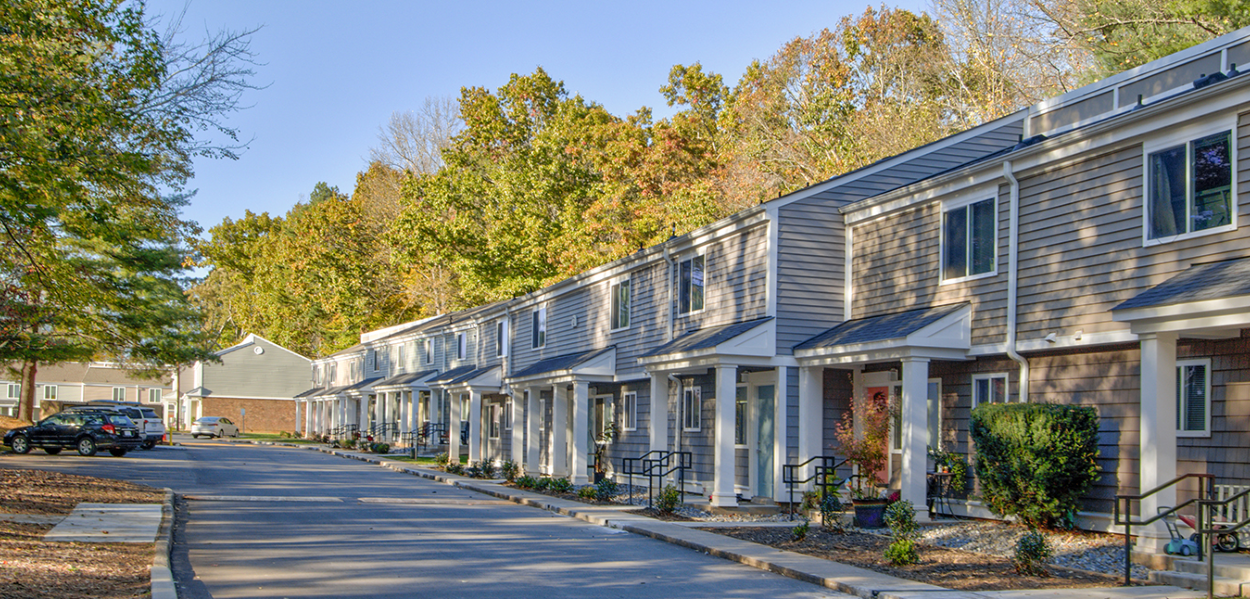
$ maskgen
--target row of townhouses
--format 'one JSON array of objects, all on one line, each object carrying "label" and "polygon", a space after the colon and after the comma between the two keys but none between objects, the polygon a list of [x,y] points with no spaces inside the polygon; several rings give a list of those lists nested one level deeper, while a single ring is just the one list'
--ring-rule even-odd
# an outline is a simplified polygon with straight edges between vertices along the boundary
[{"label": "row of townhouses", "polygon": [[[1109,529],[1114,495],[1153,488],[1183,472],[1207,472],[1228,484],[1250,484],[1250,362],[1246,331],[1250,326],[1250,201],[1241,184],[1250,173],[1250,76],[1239,76],[1236,64],[1250,65],[1250,28],[1242,30],[769,202],[519,298],[362,335],[362,344],[313,362],[314,387],[300,397],[302,425],[315,434],[385,423],[407,434],[429,422],[444,424],[451,454],[521,463],[526,471],[589,479],[596,435],[611,423],[620,432],[606,450],[608,471],[621,471],[621,460],[655,450],[693,453],[692,487],[720,507],[751,500],[786,501],[782,466],[834,451],[833,427],[854,397],[886,392],[902,406],[889,451],[892,482],[903,498],[924,506],[928,448],[969,454],[969,412],[984,402],[1049,402],[1095,406],[1101,417],[1101,476],[1079,519],[1086,528]],[[1145,502],[1143,514],[1177,500],[1171,489]],[[966,514],[987,514],[971,499],[956,506]]]}]

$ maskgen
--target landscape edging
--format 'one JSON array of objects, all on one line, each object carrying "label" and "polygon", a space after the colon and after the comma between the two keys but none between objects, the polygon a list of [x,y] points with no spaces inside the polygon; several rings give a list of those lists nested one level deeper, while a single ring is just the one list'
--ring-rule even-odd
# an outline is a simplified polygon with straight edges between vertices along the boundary
[{"label": "landscape edging", "polygon": [[162,517],[157,536],[154,542],[154,556],[150,574],[151,599],[178,599],[177,586],[175,582],[170,563],[172,547],[171,543],[173,520],[175,516],[174,507],[174,492],[169,488],[164,488],[165,496],[162,503]]}]

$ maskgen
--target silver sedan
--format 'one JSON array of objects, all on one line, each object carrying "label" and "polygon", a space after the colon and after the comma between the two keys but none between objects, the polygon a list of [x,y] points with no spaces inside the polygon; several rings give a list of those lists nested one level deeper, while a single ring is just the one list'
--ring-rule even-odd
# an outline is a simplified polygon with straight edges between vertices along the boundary
[{"label": "silver sedan", "polygon": [[223,437],[227,436],[234,437],[239,437],[239,429],[234,423],[227,418],[223,417],[201,417],[193,422],[190,431],[193,438],[198,438],[202,436],[213,437]]}]

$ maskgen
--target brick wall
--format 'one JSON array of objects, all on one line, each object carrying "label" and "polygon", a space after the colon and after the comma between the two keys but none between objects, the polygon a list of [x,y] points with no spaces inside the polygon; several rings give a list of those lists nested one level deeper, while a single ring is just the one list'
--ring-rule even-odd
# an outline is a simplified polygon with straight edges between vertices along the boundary
[{"label": "brick wall", "polygon": [[[291,432],[295,431],[295,402],[290,400],[245,399],[239,398],[209,398],[202,398],[202,416],[214,416],[225,417],[239,425],[243,432],[274,433],[284,431]],[[246,416],[241,415],[241,410],[246,410]]]}]

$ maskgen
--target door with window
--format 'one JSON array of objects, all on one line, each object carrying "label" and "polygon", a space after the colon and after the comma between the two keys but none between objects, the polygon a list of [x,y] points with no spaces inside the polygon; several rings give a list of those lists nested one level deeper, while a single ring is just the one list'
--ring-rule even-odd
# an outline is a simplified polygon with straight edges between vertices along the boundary
[{"label": "door with window", "polygon": [[757,428],[755,452],[756,466],[755,495],[774,498],[775,444],[775,385],[769,384],[755,387],[755,419]]}]

